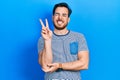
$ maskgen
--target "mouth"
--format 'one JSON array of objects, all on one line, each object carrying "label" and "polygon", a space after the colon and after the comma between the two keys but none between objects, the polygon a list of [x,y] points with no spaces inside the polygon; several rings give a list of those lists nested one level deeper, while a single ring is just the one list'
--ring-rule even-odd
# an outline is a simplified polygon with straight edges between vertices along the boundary
[{"label": "mouth", "polygon": [[57,22],[60,26],[63,22],[62,20],[58,20]]}]

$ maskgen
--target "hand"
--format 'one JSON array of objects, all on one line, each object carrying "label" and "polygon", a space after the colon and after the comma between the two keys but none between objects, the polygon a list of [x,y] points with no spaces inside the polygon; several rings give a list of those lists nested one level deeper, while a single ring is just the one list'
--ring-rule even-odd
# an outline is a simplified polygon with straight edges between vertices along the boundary
[{"label": "hand", "polygon": [[42,29],[41,33],[43,38],[46,40],[50,40],[52,37],[52,32],[49,28],[48,22],[46,18],[45,22],[46,20],[46,26],[44,25],[41,19],[40,20],[40,24],[41,22]]},{"label": "hand", "polygon": [[54,64],[50,64],[46,65],[50,68],[44,69],[42,70],[45,72],[52,72],[56,71],[59,67],[59,63],[52,63]]}]

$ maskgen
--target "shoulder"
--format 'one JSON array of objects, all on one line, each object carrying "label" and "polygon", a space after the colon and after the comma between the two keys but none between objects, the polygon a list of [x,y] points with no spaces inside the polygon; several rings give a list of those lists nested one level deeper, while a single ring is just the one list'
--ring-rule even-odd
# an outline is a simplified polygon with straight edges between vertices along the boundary
[{"label": "shoulder", "polygon": [[43,40],[43,37],[39,37],[38,41],[39,40]]},{"label": "shoulder", "polygon": [[79,32],[71,31],[70,30],[70,34],[73,36],[80,37],[84,37],[84,34]]},{"label": "shoulder", "polygon": [[38,42],[43,42],[44,41],[43,37],[39,37]]}]

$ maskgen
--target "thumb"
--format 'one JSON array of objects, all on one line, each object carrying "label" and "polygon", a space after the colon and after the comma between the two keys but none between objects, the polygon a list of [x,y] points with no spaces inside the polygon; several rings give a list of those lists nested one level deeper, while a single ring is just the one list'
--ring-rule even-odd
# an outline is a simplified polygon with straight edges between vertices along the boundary
[{"label": "thumb", "polygon": [[43,71],[45,72],[49,72],[51,70],[42,68]]},{"label": "thumb", "polygon": [[51,67],[53,66],[53,64],[49,64],[46,66]]}]

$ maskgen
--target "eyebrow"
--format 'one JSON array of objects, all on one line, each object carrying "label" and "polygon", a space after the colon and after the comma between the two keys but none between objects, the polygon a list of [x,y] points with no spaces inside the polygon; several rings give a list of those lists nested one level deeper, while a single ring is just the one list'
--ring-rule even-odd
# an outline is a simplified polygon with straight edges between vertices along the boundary
[{"label": "eyebrow", "polygon": [[[67,16],[69,14],[66,13],[62,13],[63,16]],[[56,12],[54,13],[60,15],[60,13]]]}]

